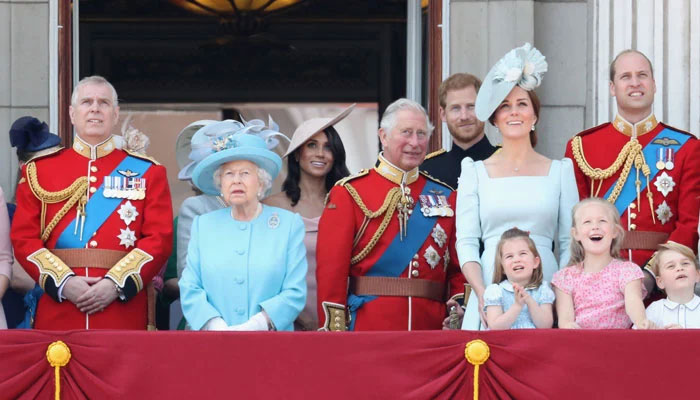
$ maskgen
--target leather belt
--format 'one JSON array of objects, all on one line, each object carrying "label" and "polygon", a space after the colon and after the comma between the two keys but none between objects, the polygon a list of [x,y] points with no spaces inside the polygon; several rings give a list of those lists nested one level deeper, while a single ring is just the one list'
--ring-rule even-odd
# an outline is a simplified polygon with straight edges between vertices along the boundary
[{"label": "leather belt", "polygon": [[668,239],[669,235],[667,233],[650,231],[626,231],[624,237],[621,248],[626,249],[634,249],[657,250],[659,244],[665,243]]},{"label": "leather belt", "polygon": [[71,268],[80,267],[89,267],[106,269],[110,269],[118,263],[122,258],[128,254],[127,252],[118,250],[100,249],[80,249],[52,249],[51,252],[61,259],[67,265]]},{"label": "leather belt", "polygon": [[445,283],[422,279],[414,279],[383,277],[375,277],[357,276],[355,277],[350,277],[349,292],[358,295],[393,296],[404,297],[418,297],[425,298],[441,302],[445,302]]},{"label": "leather belt", "polygon": [[[78,249],[50,249],[51,252],[62,260],[67,265],[71,268],[80,267],[88,267],[106,269],[110,269],[118,263],[128,252],[118,250],[102,249],[86,249],[80,248]],[[152,281],[146,286],[147,304],[147,330],[156,330],[155,314],[156,290]]]}]

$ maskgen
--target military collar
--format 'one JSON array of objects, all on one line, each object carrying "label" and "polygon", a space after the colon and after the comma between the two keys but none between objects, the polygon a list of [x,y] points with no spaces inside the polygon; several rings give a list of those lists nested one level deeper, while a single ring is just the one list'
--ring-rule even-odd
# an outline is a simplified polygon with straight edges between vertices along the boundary
[{"label": "military collar", "polygon": [[374,168],[377,173],[390,181],[399,185],[407,185],[411,184],[417,180],[419,176],[419,171],[418,166],[410,171],[405,171],[397,167],[384,158],[381,152],[378,157],[378,163]]},{"label": "military collar", "polygon": [[613,125],[616,130],[628,136],[641,136],[653,130],[657,127],[658,123],[653,113],[635,124],[630,123],[618,114],[616,116],[613,122]]},{"label": "military collar", "polygon": [[113,135],[111,135],[104,141],[96,145],[91,145],[86,142],[76,134],[74,137],[73,150],[86,158],[95,159],[103,157],[111,153],[117,147],[113,139]]},{"label": "military collar", "polygon": [[[700,298],[696,295],[694,295],[692,299],[687,303],[683,304],[685,307],[691,310],[695,310],[700,304]],[[663,299],[663,303],[665,307],[671,310],[677,309],[680,304],[666,298],[667,299]]]},{"label": "military collar", "polygon": [[476,160],[481,160],[487,158],[493,153],[493,148],[485,134],[479,141],[475,143],[471,146],[466,149],[463,149],[459,146],[453,142],[452,147],[449,153],[454,156],[461,161],[464,157],[470,157]]}]

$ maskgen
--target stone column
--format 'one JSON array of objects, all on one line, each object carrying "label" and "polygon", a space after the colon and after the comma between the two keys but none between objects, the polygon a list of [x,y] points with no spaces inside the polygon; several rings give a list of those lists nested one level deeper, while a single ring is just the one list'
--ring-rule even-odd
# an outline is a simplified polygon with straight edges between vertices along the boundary
[{"label": "stone column", "polygon": [[[469,72],[483,78],[493,64],[509,50],[529,41],[546,56],[549,67],[542,85],[537,91],[542,104],[538,126],[538,151],[552,158],[559,158],[563,156],[566,141],[574,134],[584,129],[587,96],[588,6],[585,0],[552,1],[548,0],[452,0],[450,8],[450,72]],[[492,143],[500,143],[500,135],[496,129],[487,124],[487,134]]]},{"label": "stone column", "polygon": [[9,143],[9,128],[14,120],[25,115],[34,116],[48,123],[49,111],[49,0],[0,0],[0,61],[0,100],[0,183],[8,199],[13,196],[17,169],[17,159]]},{"label": "stone column", "polygon": [[696,135],[700,134],[700,0],[591,0],[593,12],[592,24],[595,34],[592,52],[593,67],[592,97],[595,107],[591,109],[593,122],[598,123],[609,121],[615,114],[615,100],[609,96],[609,62],[622,50],[632,48],[642,52],[652,61],[657,89],[654,106],[654,111],[658,119],[684,130],[688,130]]}]

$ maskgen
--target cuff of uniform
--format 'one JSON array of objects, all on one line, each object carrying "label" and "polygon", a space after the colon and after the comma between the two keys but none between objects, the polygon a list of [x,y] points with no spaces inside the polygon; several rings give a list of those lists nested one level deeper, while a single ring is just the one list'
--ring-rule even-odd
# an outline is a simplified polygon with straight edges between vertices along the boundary
[{"label": "cuff of uniform", "polygon": [[346,307],[341,304],[322,301],[322,306],[324,313],[324,325],[318,331],[347,331],[347,314]]},{"label": "cuff of uniform", "polygon": [[144,288],[143,282],[140,275],[141,268],[147,263],[153,260],[153,256],[137,248],[131,251],[113,266],[107,273],[105,277],[111,280],[122,290],[126,300],[128,300]]},{"label": "cuff of uniform", "polygon": [[67,279],[75,274],[63,261],[49,250],[45,248],[41,248],[28,256],[26,259],[36,265],[40,272],[39,283],[40,287],[51,297],[55,300],[61,302],[58,289],[65,283]]}]

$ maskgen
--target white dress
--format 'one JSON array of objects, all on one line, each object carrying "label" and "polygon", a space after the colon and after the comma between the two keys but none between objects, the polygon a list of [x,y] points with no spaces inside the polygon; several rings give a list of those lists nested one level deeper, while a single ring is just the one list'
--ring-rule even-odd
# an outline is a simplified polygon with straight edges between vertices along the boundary
[{"label": "white dress", "polygon": [[[480,262],[485,287],[492,283],[496,246],[503,232],[514,227],[530,232],[530,236],[535,243],[541,258],[544,280],[551,281],[553,274],[569,261],[569,252],[571,220],[571,210],[579,199],[571,159],[552,160],[548,176],[520,176],[497,178],[490,178],[482,161],[474,162],[470,157],[462,160],[462,168],[459,180],[456,209],[457,239],[456,247],[460,265],[469,262]],[[476,295],[472,292],[467,304],[462,329],[476,330],[481,328]],[[551,250],[558,231],[559,264]],[[479,255],[479,240],[484,242],[484,253]]]}]

